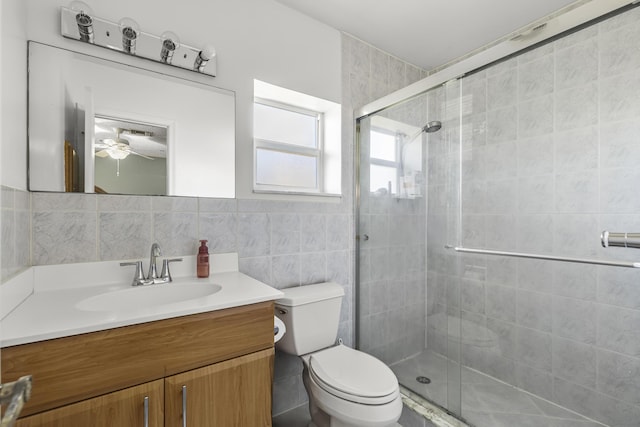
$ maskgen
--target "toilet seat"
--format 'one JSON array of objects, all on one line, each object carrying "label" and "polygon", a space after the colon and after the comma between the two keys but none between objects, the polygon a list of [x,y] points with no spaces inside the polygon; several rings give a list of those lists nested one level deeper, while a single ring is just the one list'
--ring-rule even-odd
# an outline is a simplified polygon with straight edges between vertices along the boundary
[{"label": "toilet seat", "polygon": [[333,395],[342,399],[357,403],[368,405],[384,405],[399,397],[399,388],[397,379],[391,370],[379,360],[367,354],[342,345],[338,345],[312,354],[308,357],[308,367],[310,376],[320,388]]}]

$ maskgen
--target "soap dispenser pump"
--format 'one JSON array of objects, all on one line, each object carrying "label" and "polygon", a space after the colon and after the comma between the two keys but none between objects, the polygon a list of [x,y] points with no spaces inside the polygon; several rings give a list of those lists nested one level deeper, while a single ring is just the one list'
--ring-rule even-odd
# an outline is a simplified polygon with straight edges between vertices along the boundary
[{"label": "soap dispenser pump", "polygon": [[197,257],[197,278],[205,278],[209,277],[209,255],[208,248],[206,244],[208,240],[200,240],[201,246],[200,244],[199,251]]}]

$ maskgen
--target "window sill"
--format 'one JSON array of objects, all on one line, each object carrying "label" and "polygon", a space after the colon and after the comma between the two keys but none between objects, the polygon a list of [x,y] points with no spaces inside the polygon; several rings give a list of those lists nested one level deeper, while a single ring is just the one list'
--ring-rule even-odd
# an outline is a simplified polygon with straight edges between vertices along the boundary
[{"label": "window sill", "polygon": [[265,190],[253,189],[253,194],[265,194],[282,195],[297,196],[322,197],[332,199],[342,199],[342,194],[331,193],[311,192],[297,191],[275,190]]}]

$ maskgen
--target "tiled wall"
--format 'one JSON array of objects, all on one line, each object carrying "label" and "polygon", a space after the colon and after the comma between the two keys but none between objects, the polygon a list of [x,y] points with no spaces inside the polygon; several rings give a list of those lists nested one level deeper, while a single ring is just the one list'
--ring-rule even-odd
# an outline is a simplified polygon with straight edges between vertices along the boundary
[{"label": "tiled wall", "polygon": [[[461,241],[464,246],[580,257],[639,261],[639,250],[600,247],[600,231],[637,231],[640,227],[640,95],[640,52],[636,46],[640,33],[640,9],[633,10],[499,64],[460,81],[463,108],[462,125],[462,218]],[[622,268],[474,256],[462,257],[459,277],[430,266],[447,256],[436,252],[430,262],[429,289],[429,322],[439,313],[462,311],[462,359],[463,363],[611,426],[634,426],[640,417],[640,272]],[[429,323],[428,347],[446,352],[446,324]],[[480,325],[493,345],[482,347],[464,341]]]},{"label": "tiled wall", "polygon": [[[360,224],[360,235],[369,234],[369,241],[361,240],[360,262],[360,348],[389,363],[399,360],[421,350],[424,346],[424,214],[424,199],[394,199],[388,196],[376,197],[369,195],[368,166],[368,145],[365,137],[360,146],[362,171],[359,178],[361,189]],[[351,97],[351,108],[342,108],[350,111],[425,77],[426,72],[345,35],[343,39],[343,81]],[[353,123],[353,115],[348,119]],[[353,141],[353,133],[348,138]]]},{"label": "tiled wall", "polygon": [[1,259],[0,263],[1,267],[0,283],[5,282],[9,278],[27,268],[31,265],[30,254],[30,197],[28,192],[11,189],[6,187],[1,187],[1,222],[2,226],[1,235],[2,246],[1,251]]},{"label": "tiled wall", "polygon": [[371,197],[370,203],[360,211],[360,225],[361,235],[367,234],[368,241],[361,241],[360,258],[360,347],[390,365],[422,351],[425,345],[425,217],[424,200],[420,198],[415,200],[397,199],[385,195],[380,197]]},{"label": "tiled wall", "polygon": [[[208,239],[210,253],[238,252],[241,271],[276,288],[283,288],[332,280],[342,285],[345,291],[339,334],[348,345],[352,343],[353,236],[351,206],[344,201],[337,203],[282,202],[249,200],[172,197],[120,196],[101,195],[32,193],[32,245],[34,265],[113,260],[134,258],[146,260],[151,243],[158,242],[165,257],[196,254],[199,239]],[[278,353],[274,394],[274,414],[296,406],[307,400],[300,377],[301,365],[297,359]]]}]

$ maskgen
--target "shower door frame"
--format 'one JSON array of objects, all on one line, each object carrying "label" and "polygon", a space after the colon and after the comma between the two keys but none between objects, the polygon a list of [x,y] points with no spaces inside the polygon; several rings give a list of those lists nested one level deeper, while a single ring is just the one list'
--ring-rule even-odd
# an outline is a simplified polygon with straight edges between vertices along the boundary
[{"label": "shower door frame", "polygon": [[[458,60],[445,64],[435,69],[432,74],[419,81],[394,92],[355,110],[354,114],[356,125],[356,139],[360,120],[388,108],[429,91],[451,80],[463,77],[536,47],[579,30],[584,26],[590,25],[593,20],[605,19],[609,15],[617,14],[636,7],[637,0],[608,0],[604,2],[581,0],[576,4],[570,5],[549,16],[545,17],[511,33],[495,42],[489,45],[476,50]],[[543,24],[547,24],[541,31],[532,31]],[[356,157],[356,167],[358,162]]]}]

